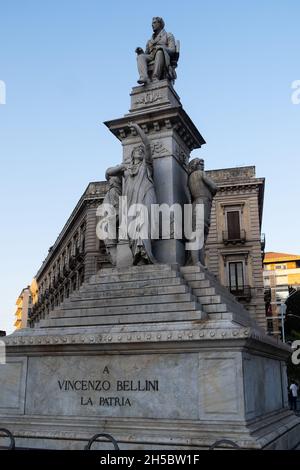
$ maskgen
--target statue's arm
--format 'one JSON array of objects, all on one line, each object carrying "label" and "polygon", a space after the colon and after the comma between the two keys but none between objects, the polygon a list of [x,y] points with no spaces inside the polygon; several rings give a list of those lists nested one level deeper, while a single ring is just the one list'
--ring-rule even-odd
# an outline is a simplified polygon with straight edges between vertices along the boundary
[{"label": "statue's arm", "polygon": [[111,167],[107,169],[105,175],[106,179],[113,176],[122,176],[124,172],[125,168],[126,167],[122,164],[118,165],[114,167]]},{"label": "statue's arm", "polygon": [[151,146],[150,141],[142,129],[138,124],[130,122],[128,126],[134,128],[140,137],[145,148],[145,160],[150,163],[152,163],[152,161]]},{"label": "statue's arm", "polygon": [[212,194],[215,195],[217,192],[217,187],[215,183],[209,178],[206,176],[204,172],[202,177],[204,182],[207,186]]},{"label": "statue's arm", "polygon": [[176,52],[176,48],[175,39],[174,35],[172,33],[168,33],[168,45],[166,49],[165,50],[170,54],[172,54]]}]

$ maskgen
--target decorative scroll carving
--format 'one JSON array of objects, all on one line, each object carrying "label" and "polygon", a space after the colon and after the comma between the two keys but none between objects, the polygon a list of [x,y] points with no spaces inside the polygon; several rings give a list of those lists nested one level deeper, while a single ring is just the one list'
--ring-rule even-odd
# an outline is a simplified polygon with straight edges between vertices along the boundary
[{"label": "decorative scroll carving", "polygon": [[161,94],[159,92],[155,91],[150,91],[148,92],[143,94],[138,98],[136,100],[136,104],[139,105],[146,105],[156,103],[156,102],[161,100],[162,98]]}]

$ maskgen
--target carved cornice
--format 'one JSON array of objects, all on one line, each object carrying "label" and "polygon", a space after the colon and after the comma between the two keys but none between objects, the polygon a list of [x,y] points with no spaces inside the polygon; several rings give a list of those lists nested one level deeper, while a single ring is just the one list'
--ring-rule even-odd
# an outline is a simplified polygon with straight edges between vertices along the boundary
[{"label": "carved cornice", "polygon": [[[69,349],[76,345],[89,347],[100,345],[114,345],[118,347],[122,345],[133,345],[133,349],[138,349],[136,345],[140,344],[142,348],[147,348],[147,343],[152,351],[153,345],[163,343],[169,343],[172,349],[179,347],[179,343],[184,343],[186,347],[194,349],[199,348],[201,342],[214,341],[257,341],[261,343],[263,348],[276,348],[278,354],[289,354],[290,348],[285,345],[279,345],[273,338],[266,335],[262,329],[250,327],[235,327],[233,326],[229,328],[207,328],[197,329],[191,328],[186,330],[126,332],[95,334],[90,333],[61,335],[57,334],[55,335],[25,336],[13,336],[4,338],[7,347],[6,349],[8,353],[17,348],[24,347],[23,353],[27,352],[34,353],[33,347],[47,349],[51,353],[52,347],[65,347]],[[222,347],[222,343],[220,343],[214,347]]]},{"label": "carved cornice", "polygon": [[222,183],[217,183],[218,188],[218,192],[236,194],[246,194],[250,192],[254,192],[256,193],[260,190],[260,186],[262,186],[258,183],[251,183],[247,182],[243,183],[237,182],[239,183],[226,184],[222,185]]},{"label": "carved cornice", "polygon": [[33,346],[46,345],[89,344],[135,343],[152,342],[188,341],[201,340],[209,340],[237,338],[247,338],[254,335],[250,328],[246,328],[225,329],[217,328],[196,330],[192,329],[190,330],[147,332],[108,333],[102,334],[79,334],[61,335],[19,336],[5,338],[6,346],[18,346],[26,345]]},{"label": "carved cornice", "polygon": [[131,138],[136,136],[136,132],[134,129],[127,127],[130,121],[134,122],[140,125],[144,131],[144,132],[152,135],[158,132],[173,129],[182,141],[184,141],[190,151],[194,149],[199,148],[205,143],[205,141],[187,114],[180,105],[163,109],[154,110],[150,113],[146,111],[145,112],[133,113],[119,119],[105,122],[105,124],[110,130],[119,140],[124,141],[124,139]]}]

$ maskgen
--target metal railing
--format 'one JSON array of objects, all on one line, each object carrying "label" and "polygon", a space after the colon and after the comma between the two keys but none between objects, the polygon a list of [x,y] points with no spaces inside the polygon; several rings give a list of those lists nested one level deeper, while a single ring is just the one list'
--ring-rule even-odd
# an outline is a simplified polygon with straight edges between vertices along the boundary
[{"label": "metal railing", "polygon": [[[100,434],[95,434],[89,441],[87,445],[85,446],[85,450],[91,450],[93,443],[98,442],[100,441],[97,440],[100,438],[104,438],[108,441],[112,443],[114,447],[114,450],[118,451],[120,450],[117,442],[110,434],[104,433],[98,433]],[[104,442],[103,440],[99,442]]]},{"label": "metal railing", "polygon": [[252,296],[251,291],[251,287],[249,286],[244,286],[240,288],[235,288],[228,286],[228,288],[230,291],[232,295],[234,295],[237,299],[241,300],[250,301]]},{"label": "metal railing", "polygon": [[[219,440],[218,440],[213,444],[209,447],[209,450],[214,450],[214,449],[222,446],[223,449],[227,448],[229,446],[235,449],[240,449],[240,446],[236,443],[233,441],[229,439],[221,439]],[[225,443],[225,447],[224,445]]]},{"label": "metal railing", "polygon": [[[8,430],[4,428],[0,428],[0,437],[8,437],[10,439],[10,443],[8,447],[6,447],[0,446],[0,449],[4,450],[14,450],[15,448],[15,440],[13,434]],[[3,435],[4,433],[4,436]]]},{"label": "metal railing", "polygon": [[[97,433],[89,440],[87,445],[84,448],[84,450],[91,450],[93,444],[97,442],[104,442],[104,443],[108,442],[112,443],[113,447],[116,452],[120,450],[118,443],[113,436],[107,433]],[[223,449],[229,448],[238,449],[242,448],[235,442],[230,439],[224,438],[216,441],[207,449],[209,450],[213,450],[220,447]],[[8,447],[0,446],[0,449],[5,450],[15,450],[16,446],[14,437],[12,433],[8,430],[4,428],[0,428],[0,437],[6,437],[10,439],[10,443]],[[4,436],[1,435],[4,434]]]}]

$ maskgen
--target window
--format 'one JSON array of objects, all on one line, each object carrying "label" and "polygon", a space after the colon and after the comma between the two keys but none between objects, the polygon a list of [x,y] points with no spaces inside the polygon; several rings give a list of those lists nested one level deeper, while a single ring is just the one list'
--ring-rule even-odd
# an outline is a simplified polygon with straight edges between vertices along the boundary
[{"label": "window", "polygon": [[235,240],[239,239],[241,235],[240,228],[240,212],[238,211],[227,211],[227,223],[228,239],[231,240]]},{"label": "window", "polygon": [[83,253],[85,249],[85,232],[86,228],[85,223],[83,223],[80,228],[80,252]]},{"label": "window", "polygon": [[233,291],[243,291],[244,289],[244,277],[243,266],[243,262],[230,262],[229,265],[229,282],[230,290]]},{"label": "window", "polygon": [[79,247],[79,237],[77,232],[76,232],[73,238],[73,256],[75,256]]}]

